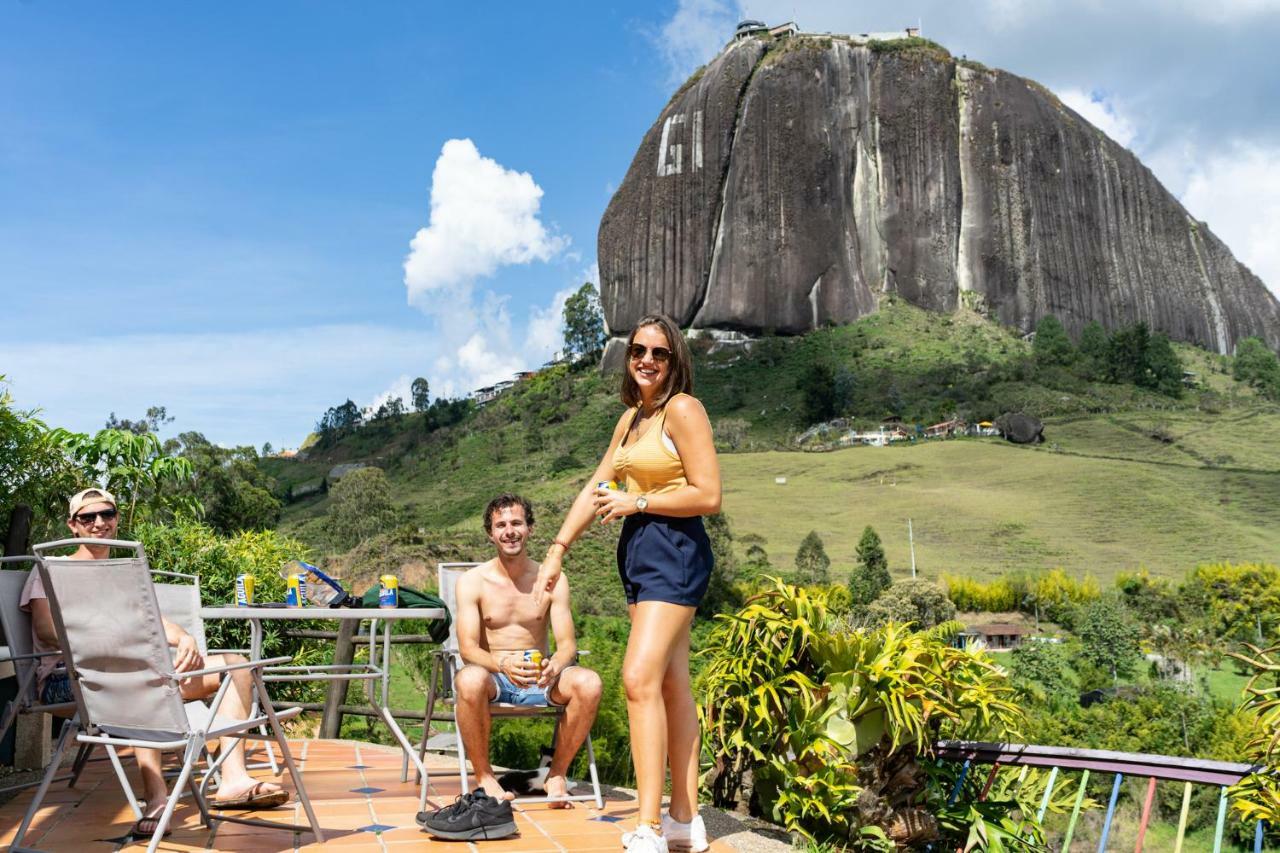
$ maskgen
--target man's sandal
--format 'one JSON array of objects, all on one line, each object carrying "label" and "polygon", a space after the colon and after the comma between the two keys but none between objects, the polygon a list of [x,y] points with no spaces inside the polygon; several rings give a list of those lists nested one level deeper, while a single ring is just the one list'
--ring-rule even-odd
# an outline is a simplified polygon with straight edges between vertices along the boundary
[{"label": "man's sandal", "polygon": [[289,792],[284,790],[263,791],[263,786],[267,783],[259,781],[238,797],[223,800],[215,797],[209,802],[214,808],[223,809],[246,809],[250,810],[271,808],[282,805],[288,802],[290,798]]}]

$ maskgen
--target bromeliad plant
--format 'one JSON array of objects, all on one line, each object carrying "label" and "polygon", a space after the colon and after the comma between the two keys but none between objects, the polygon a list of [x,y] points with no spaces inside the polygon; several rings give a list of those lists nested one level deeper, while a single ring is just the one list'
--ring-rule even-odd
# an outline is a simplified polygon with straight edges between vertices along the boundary
[{"label": "bromeliad plant", "polygon": [[1266,821],[1271,827],[1280,824],[1280,683],[1280,645],[1263,648],[1245,643],[1247,653],[1229,652],[1229,656],[1249,666],[1254,673],[1244,689],[1243,709],[1257,714],[1256,734],[1249,744],[1250,757],[1268,769],[1247,777],[1232,789],[1232,805],[1245,821]]},{"label": "bromeliad plant", "polygon": [[771,587],[750,599],[738,614],[722,616],[707,645],[710,659],[699,682],[707,751],[715,758],[710,780],[714,800],[723,805],[738,799],[750,777],[753,806],[805,838],[881,850],[940,838],[944,830],[933,814],[947,799],[927,758],[936,739],[1004,739],[1016,729],[1021,716],[1003,672],[984,654],[951,647],[950,640],[960,627],[952,622],[921,633],[899,624],[848,632],[833,629],[822,590],[797,588],[770,578]]}]

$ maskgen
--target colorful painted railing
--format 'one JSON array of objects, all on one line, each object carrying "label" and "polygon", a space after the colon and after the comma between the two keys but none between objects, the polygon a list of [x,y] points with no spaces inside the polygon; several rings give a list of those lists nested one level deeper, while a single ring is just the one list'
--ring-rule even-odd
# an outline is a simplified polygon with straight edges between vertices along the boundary
[{"label": "colorful painted railing", "polygon": [[[1114,778],[1098,849],[1099,853],[1106,850],[1122,782],[1126,776],[1148,779],[1134,853],[1141,853],[1152,811],[1157,781],[1183,781],[1184,787],[1174,853],[1181,853],[1185,836],[1193,784],[1217,785],[1220,789],[1213,852],[1221,853],[1227,806],[1227,788],[1260,768],[1255,765],[1170,756],[1021,744],[943,741],[936,744],[937,758],[964,764],[952,793],[954,801],[972,768],[977,765],[992,766],[979,798],[984,799],[1001,767],[1034,767],[1051,768],[1047,784],[1036,819],[1042,821],[1061,770],[1081,770],[1080,783],[1061,848],[1069,851],[1090,773],[1112,773]],[[1254,850],[1261,851],[1265,825],[1260,821],[1255,828]]]}]

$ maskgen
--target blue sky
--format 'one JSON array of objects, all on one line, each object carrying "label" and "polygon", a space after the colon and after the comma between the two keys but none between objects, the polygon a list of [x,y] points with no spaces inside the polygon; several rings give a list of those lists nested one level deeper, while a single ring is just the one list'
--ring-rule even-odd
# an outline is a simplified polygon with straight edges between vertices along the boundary
[{"label": "blue sky", "polygon": [[839,32],[891,29],[917,22],[953,51],[1040,80],[1147,161],[1166,184],[1274,288],[1280,281],[1280,115],[1270,95],[1280,88],[1272,47],[1280,36],[1280,3],[1240,0],[1207,6],[1182,2],[1078,3],[990,0],[957,11],[949,3],[725,2],[432,6],[420,3],[124,4],[0,1],[0,164],[0,370],[20,406],[42,408],[47,422],[82,430],[98,429],[110,411],[130,418],[159,403],[177,417],[172,430],[199,429],[218,442],[296,446],[325,408],[349,398],[367,405],[425,375],[436,393],[457,394],[549,357],[558,343],[558,309],[569,290],[593,275],[597,222],[646,130],[683,76],[715,53],[743,15]]}]

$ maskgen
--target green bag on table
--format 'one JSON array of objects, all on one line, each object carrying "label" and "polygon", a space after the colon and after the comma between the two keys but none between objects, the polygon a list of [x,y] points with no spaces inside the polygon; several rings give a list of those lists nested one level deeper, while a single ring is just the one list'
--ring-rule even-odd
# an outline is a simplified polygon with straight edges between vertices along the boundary
[{"label": "green bag on table", "polygon": [[[451,616],[444,601],[436,595],[419,591],[402,585],[398,590],[398,608],[439,608],[445,612],[444,618],[431,620],[427,632],[434,642],[443,642],[448,636],[451,623]],[[359,607],[374,609],[379,608],[380,586],[372,586],[359,600]]]}]

